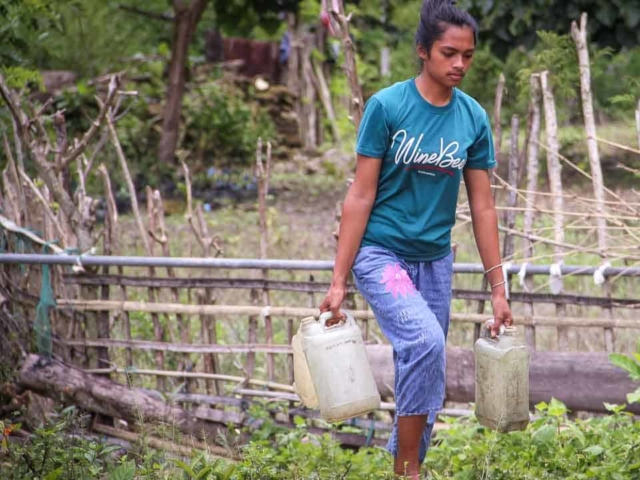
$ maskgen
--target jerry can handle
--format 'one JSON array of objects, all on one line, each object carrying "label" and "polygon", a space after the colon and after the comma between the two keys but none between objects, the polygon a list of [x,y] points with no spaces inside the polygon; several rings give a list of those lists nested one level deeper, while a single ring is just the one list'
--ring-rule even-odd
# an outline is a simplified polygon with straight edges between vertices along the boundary
[{"label": "jerry can handle", "polygon": [[[485,322],[483,327],[480,333],[480,338],[484,338],[489,340],[496,341],[505,333],[506,326],[502,325],[496,338],[492,338],[490,334],[490,329],[493,324],[495,320],[494,319],[490,319]],[[513,328],[515,327],[510,327]]]},{"label": "jerry can handle", "polygon": [[327,327],[326,324],[327,321],[333,318],[332,312],[328,311],[329,312],[324,312],[320,315],[319,320],[321,326],[327,330],[344,325],[344,324],[355,325],[355,320],[352,314],[344,310],[340,310],[341,313],[345,315],[345,319],[334,325]]}]

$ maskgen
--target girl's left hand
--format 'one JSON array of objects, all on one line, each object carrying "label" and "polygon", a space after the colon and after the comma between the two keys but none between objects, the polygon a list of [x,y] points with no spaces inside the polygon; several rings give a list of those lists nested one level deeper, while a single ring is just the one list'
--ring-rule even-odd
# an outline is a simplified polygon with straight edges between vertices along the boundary
[{"label": "girl's left hand", "polygon": [[491,330],[491,337],[494,338],[499,334],[501,325],[508,326],[514,325],[511,311],[505,295],[504,293],[497,293],[492,295],[492,300],[491,298],[494,320],[494,321],[490,328]]}]

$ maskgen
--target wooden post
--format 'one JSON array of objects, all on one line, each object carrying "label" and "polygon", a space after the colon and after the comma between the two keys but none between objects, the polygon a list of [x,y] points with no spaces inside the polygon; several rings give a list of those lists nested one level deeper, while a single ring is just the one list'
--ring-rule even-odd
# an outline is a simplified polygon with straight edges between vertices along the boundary
[{"label": "wooden post", "polygon": [[[118,242],[119,237],[118,220],[118,213],[109,175],[106,165],[102,164],[98,167],[98,171],[103,179],[103,184],[104,194],[106,198],[107,209],[105,225],[107,226],[107,233],[111,238],[110,242],[112,253],[118,253],[120,246]],[[124,311],[119,313],[123,323],[122,328],[126,339],[131,341],[131,332],[129,312]],[[125,359],[128,369],[133,365],[132,348],[127,348],[125,352]],[[120,285],[120,292],[122,301],[127,301],[127,291],[125,285]],[[118,275],[123,275],[123,267],[119,266],[117,268]]]},{"label": "wooden post", "polygon": [[[171,255],[165,222],[164,212],[164,208],[161,195],[159,190],[152,190],[147,186],[147,196],[151,195],[153,207],[150,215],[154,215],[156,231],[151,230],[155,240],[161,245],[163,256],[170,257]],[[185,344],[190,342],[190,316],[176,315],[180,337],[180,341]],[[183,371],[191,371],[193,367],[192,362],[188,354],[182,356],[182,364],[181,366]],[[176,303],[180,303],[180,296],[177,288],[171,288],[172,299]],[[167,271],[168,278],[176,278],[175,270],[168,266]],[[191,381],[186,382],[188,392],[192,390],[194,386]]]},{"label": "wooden post", "polygon": [[[585,128],[587,135],[587,143],[591,173],[598,216],[596,220],[599,247],[602,257],[606,259],[607,255],[607,224],[605,216],[604,183],[599,154],[591,88],[590,62],[588,49],[587,26],[588,14],[583,12],[580,19],[580,27],[573,21],[571,27],[571,34],[577,48],[580,70],[580,76],[582,105]],[[606,351],[611,352],[614,348],[614,334],[613,329],[605,329],[604,334]],[[605,295],[611,298],[611,284],[607,278],[604,284]],[[612,314],[611,308],[604,308],[606,313],[610,318]]]},{"label": "wooden post", "polygon": [[[553,196],[554,222],[554,239],[556,243],[564,243],[564,217],[563,213],[564,207],[561,173],[562,168],[558,157],[559,145],[557,134],[557,117],[554,97],[548,77],[548,72],[544,71],[540,75],[545,116],[545,128],[548,146],[547,155],[547,167],[549,179],[550,190]],[[564,327],[557,327],[558,349],[563,351],[569,349],[569,329]],[[554,246],[554,262],[559,264],[563,263],[564,253],[563,248],[559,246]],[[561,318],[566,315],[565,304],[556,304],[556,313]],[[554,293],[560,294],[562,290],[561,283]]]},{"label": "wooden post", "polygon": [[[247,335],[247,344],[255,344],[257,341],[258,315],[249,315],[249,319]],[[245,373],[245,378],[248,380],[252,378],[255,370],[255,352],[252,351],[247,353]],[[256,306],[260,305],[261,295],[254,287],[250,291],[250,299],[251,305]]]},{"label": "wooden post", "polygon": [[[533,74],[530,79],[531,95],[530,108],[531,112],[530,119],[530,134],[527,146],[527,187],[526,202],[527,210],[524,217],[524,233],[530,236],[533,232],[534,212],[539,171],[539,162],[538,157],[539,147],[541,118],[540,105],[541,98],[540,85],[540,74]],[[526,326],[525,331],[527,343],[534,351],[536,347],[535,326]],[[526,273],[524,281],[524,291],[530,293],[533,291],[533,276]],[[526,251],[526,257],[529,261],[534,255],[533,242],[529,239],[525,239]],[[524,306],[525,316],[534,317],[534,306],[532,301],[526,302]]]},{"label": "wooden post", "polygon": [[590,62],[589,58],[587,34],[587,14],[582,12],[579,29],[575,21],[571,24],[571,34],[577,48],[580,70],[580,76],[582,105],[585,128],[587,135],[587,144],[597,212],[599,214],[597,221],[599,247],[602,252],[602,257],[606,256],[607,245],[604,194],[604,184],[597,142],[597,136],[591,89]]},{"label": "wooden post", "polygon": [[[267,141],[267,146],[266,165],[263,165],[262,156],[262,139],[259,137],[256,155],[256,177],[258,186],[259,225],[261,234],[260,239],[260,259],[268,259],[268,243],[269,239],[267,201],[269,186],[271,167],[271,144]],[[273,327],[271,318],[268,314],[264,316],[265,326],[265,333],[267,344],[273,344]],[[269,381],[273,381],[275,372],[273,353],[267,355],[267,373]],[[265,307],[270,305],[270,297],[268,288],[264,288],[262,292],[262,302]],[[267,279],[269,275],[268,269],[263,269],[261,273],[263,279]]]},{"label": "wooden post", "polygon": [[[217,324],[215,315],[200,315],[201,324],[202,340],[204,344],[217,345]],[[215,374],[219,371],[217,354],[213,353],[209,353],[204,355],[204,360],[205,372]],[[214,303],[213,292],[212,288],[205,288],[203,294],[198,296],[199,303],[202,305],[210,305]],[[219,381],[207,380],[207,390],[221,396],[224,392],[222,383]]]},{"label": "wooden post", "polygon": [[[153,215],[153,200],[150,194],[150,188],[147,191],[147,198],[148,232],[155,232],[155,215]],[[151,316],[154,329],[154,337],[156,341],[163,341],[164,337],[164,330],[161,324],[159,315],[156,313],[152,313]],[[148,298],[150,303],[156,303],[158,290],[151,286],[148,290]],[[164,370],[164,352],[155,352],[155,361],[158,368],[161,364]],[[156,382],[158,390],[164,391],[165,385],[164,378],[160,376],[156,376]],[[145,237],[148,247],[148,255],[153,257],[153,244],[147,237],[148,233],[145,233]],[[154,267],[149,267],[149,276],[153,278],[157,275]]]},{"label": "wooden post", "polygon": [[[500,162],[500,151],[502,143],[501,111],[504,88],[506,80],[504,74],[500,73],[495,96],[493,118],[494,140],[494,154],[497,161]],[[474,342],[480,337],[482,325],[478,324],[474,326]],[[485,300],[478,300],[477,313],[483,315],[485,307]],[[484,275],[481,282],[481,291],[485,291],[488,286],[488,280]],[[497,195],[497,190],[494,189],[493,194],[494,202]],[[491,174],[491,184],[494,185],[494,176]]]},{"label": "wooden post", "polygon": [[[194,216],[193,201],[189,169],[184,160],[182,163],[185,179],[187,202],[187,211],[185,216],[202,250],[203,257],[211,257],[212,247],[216,248],[217,252],[216,256],[222,252],[220,246],[216,243],[215,236],[210,235],[207,223],[205,220],[201,205],[199,203],[195,210],[195,219]],[[217,344],[217,321],[215,315],[200,315],[201,323],[202,339],[203,343]],[[216,374],[218,369],[218,359],[216,354],[211,354],[211,356],[205,356],[205,369],[211,370],[211,373]],[[212,288],[204,288],[204,295],[200,299],[201,303],[208,305],[212,305],[215,301]],[[208,390],[213,390],[218,394],[224,393],[223,384],[216,380],[214,384],[207,383]]]}]

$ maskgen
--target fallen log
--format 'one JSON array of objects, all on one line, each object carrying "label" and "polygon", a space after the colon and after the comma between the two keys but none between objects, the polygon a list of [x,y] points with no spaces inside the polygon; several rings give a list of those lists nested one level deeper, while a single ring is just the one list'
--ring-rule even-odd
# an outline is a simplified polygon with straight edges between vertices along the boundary
[{"label": "fallen log", "polygon": [[[639,386],[631,380],[626,372],[611,364],[606,353],[594,352],[570,352],[540,351],[531,353],[530,368],[530,404],[532,408],[541,401],[549,402],[552,397],[562,401],[572,411],[607,412],[604,403],[617,404],[626,404],[626,394],[635,390]],[[447,401],[465,403],[474,401],[475,393],[475,372],[474,355],[472,350],[455,347],[447,347],[447,364],[446,397]],[[391,347],[387,345],[368,345],[367,350],[379,391],[384,398],[393,397],[394,372]],[[627,406],[630,412],[640,414],[640,403]]]},{"label": "fallen log", "polygon": [[[20,370],[17,381],[18,387],[100,414],[125,420],[133,424],[142,420],[146,423],[170,425],[193,439],[205,441],[208,445],[207,449],[217,455],[229,456],[228,448],[212,445],[214,441],[222,436],[228,445],[238,445],[247,444],[249,437],[247,433],[242,432],[232,437],[228,425],[240,426],[249,425],[251,429],[259,428],[263,420],[250,419],[238,412],[208,408],[201,406],[195,409],[193,413],[178,407],[168,405],[159,396],[158,392],[151,392],[136,388],[129,388],[104,377],[90,374],[57,360],[46,360],[36,355],[29,355]],[[308,431],[319,435],[329,432],[334,439],[344,446],[351,447],[359,447],[367,445],[383,445],[385,440],[378,438],[369,438],[364,435],[309,426]],[[138,435],[110,428],[108,433],[120,438],[135,439]],[[156,448],[170,448],[157,438],[150,445]],[[202,442],[190,441],[189,444],[204,449]],[[294,424],[275,422],[279,426],[292,428]],[[106,427],[102,425],[95,430],[105,432]],[[373,427],[371,422],[363,422],[369,428]],[[203,400],[196,396],[193,400]]]},{"label": "fallen log", "polygon": [[169,405],[139,389],[126,387],[103,377],[87,374],[80,370],[57,360],[46,360],[36,355],[31,354],[26,359],[20,370],[17,382],[20,387],[56,399],[61,399],[64,403],[78,406],[99,414],[126,420],[133,423],[141,421],[168,424],[185,434],[200,440],[214,441],[222,436],[228,438],[231,434],[225,425],[203,421],[184,409]]}]

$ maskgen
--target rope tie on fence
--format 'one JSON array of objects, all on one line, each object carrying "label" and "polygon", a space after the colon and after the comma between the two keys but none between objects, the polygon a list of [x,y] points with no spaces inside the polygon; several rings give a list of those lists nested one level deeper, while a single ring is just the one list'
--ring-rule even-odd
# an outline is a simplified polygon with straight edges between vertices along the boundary
[{"label": "rope tie on fence", "polygon": [[562,268],[563,262],[559,262],[551,265],[549,273],[550,277],[549,283],[551,291],[554,295],[561,293],[563,287],[562,272]]},{"label": "rope tie on fence", "polygon": [[612,266],[610,262],[606,260],[606,262],[599,266],[594,272],[593,277],[595,285],[600,286],[602,286],[605,282],[605,278],[604,273],[606,269]]},{"label": "rope tie on fence", "polygon": [[529,264],[527,262],[523,262],[519,271],[517,275],[519,279],[519,284],[521,288],[525,289],[525,291],[527,291],[527,287],[525,281],[525,280],[527,273],[527,268]]},{"label": "rope tie on fence", "polygon": [[369,428],[365,442],[364,447],[369,447],[370,446],[375,433],[375,419],[373,415],[370,418],[370,423]]},{"label": "rope tie on fence", "polygon": [[505,262],[502,266],[503,277],[505,284],[505,291],[507,300],[509,300],[510,296],[510,291],[509,278],[508,273],[513,264],[512,262]]}]

